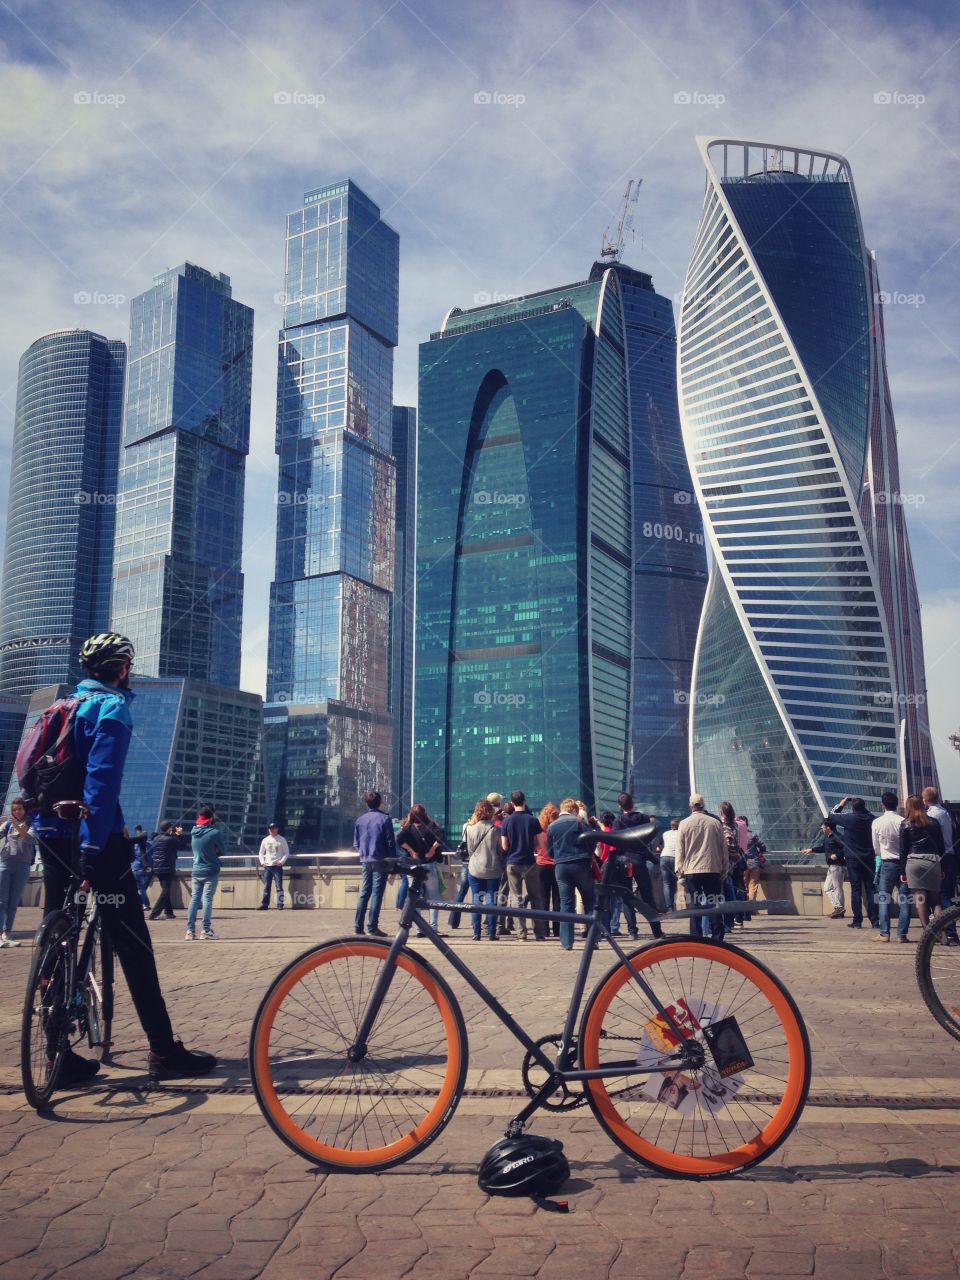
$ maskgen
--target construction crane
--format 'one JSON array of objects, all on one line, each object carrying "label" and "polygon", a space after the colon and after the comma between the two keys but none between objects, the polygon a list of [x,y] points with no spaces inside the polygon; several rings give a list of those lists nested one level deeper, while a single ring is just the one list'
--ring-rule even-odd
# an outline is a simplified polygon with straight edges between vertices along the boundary
[{"label": "construction crane", "polygon": [[611,238],[609,226],[604,233],[602,240],[601,258],[617,261],[621,259],[626,234],[632,229],[637,201],[642,179],[629,180],[624,195],[620,215],[615,234]]}]

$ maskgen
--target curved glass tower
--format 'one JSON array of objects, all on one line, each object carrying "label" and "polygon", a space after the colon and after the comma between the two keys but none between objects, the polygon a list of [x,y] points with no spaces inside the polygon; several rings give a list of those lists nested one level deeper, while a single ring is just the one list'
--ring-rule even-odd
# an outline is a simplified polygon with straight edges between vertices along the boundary
[{"label": "curved glass tower", "polygon": [[84,639],[108,627],[126,348],[124,343],[80,329],[54,331],[34,341],[20,360],[0,616],[0,692],[27,695],[39,686],[67,682],[79,674],[75,658]]},{"label": "curved glass tower", "polygon": [[630,718],[632,639],[632,536],[630,440],[622,300],[615,272],[608,270],[597,280],[447,316],[441,331],[421,347],[418,466],[416,685],[413,794],[450,831],[457,830],[480,795],[521,787],[533,806],[575,795],[591,806],[613,807],[626,778]]},{"label": "curved glass tower", "polygon": [[772,848],[795,848],[809,839],[822,812],[844,794],[874,800],[881,790],[897,788],[897,697],[885,612],[859,509],[869,438],[874,349],[871,339],[870,277],[850,167],[842,157],[822,152],[726,139],[700,139],[707,175],[705,203],[686,281],[678,344],[678,379],[684,440],[713,556],[711,578],[698,638],[691,695],[691,769],[694,784],[714,810],[724,798],[749,817]]}]

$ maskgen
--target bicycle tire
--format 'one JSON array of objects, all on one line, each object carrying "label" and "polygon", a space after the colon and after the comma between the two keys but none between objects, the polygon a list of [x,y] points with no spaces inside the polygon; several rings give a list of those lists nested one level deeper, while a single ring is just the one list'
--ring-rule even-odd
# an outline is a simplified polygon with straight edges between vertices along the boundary
[{"label": "bicycle tire", "polygon": [[[933,918],[921,935],[915,962],[918,985],[925,1004],[939,1025],[954,1038],[960,1041],[960,949],[943,947],[939,941],[951,925],[955,927],[960,921],[960,903],[943,911]],[[957,1004],[949,1005],[944,1001],[944,989],[948,984],[947,971],[956,975],[950,986]],[[939,991],[936,983],[943,978]]]},{"label": "bicycle tire", "polygon": [[408,1160],[434,1142],[452,1117],[465,1085],[468,1054],[466,1029],[459,1005],[445,979],[421,955],[401,949],[391,984],[368,1040],[370,1050],[360,1062],[349,1062],[347,1055],[380,968],[389,953],[390,943],[344,937],[305,951],[281,971],[264,994],[252,1025],[249,1044],[250,1075],[258,1105],[274,1132],[291,1148],[322,1168],[352,1173],[377,1172]]},{"label": "bicycle tire", "polygon": [[[685,1033],[698,1038],[705,1049],[703,1070],[655,1069],[676,1039],[664,1023],[651,1025],[658,1011],[620,962],[602,976],[583,1012],[579,1037],[581,1066],[588,1069],[624,1059],[623,1042],[632,1043],[630,1062],[649,1061],[650,1075],[587,1080],[584,1091],[594,1116],[613,1141],[632,1158],[665,1176],[702,1180],[729,1175],[752,1167],[769,1157],[791,1134],[805,1105],[810,1083],[811,1055],[803,1018],[786,988],[767,968],[737,947],[692,938],[656,940],[627,957],[631,966],[643,975],[665,1008],[684,999],[694,1016]],[[732,1018],[747,1050],[751,1065],[723,1080],[700,1028]],[[783,1039],[783,1051],[778,1046],[778,1027]]]},{"label": "bicycle tire", "polygon": [[70,1020],[69,997],[74,987],[75,955],[68,941],[73,923],[65,911],[46,916],[37,937],[27,985],[21,1021],[21,1075],[24,1093],[29,1104],[37,1110],[45,1108],[57,1086],[67,1046]]}]

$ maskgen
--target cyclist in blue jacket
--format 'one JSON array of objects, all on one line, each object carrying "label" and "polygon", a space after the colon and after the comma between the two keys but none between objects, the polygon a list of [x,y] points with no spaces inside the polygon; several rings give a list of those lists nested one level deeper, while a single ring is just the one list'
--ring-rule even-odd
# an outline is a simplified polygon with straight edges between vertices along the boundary
[{"label": "cyclist in blue jacket", "polygon": [[[129,639],[112,632],[92,636],[80,651],[80,664],[88,676],[78,684],[77,694],[83,699],[75,719],[74,750],[85,771],[83,802],[89,813],[80,825],[80,873],[97,895],[103,925],[118,957],[140,1021],[149,1042],[149,1077],[159,1080],[207,1074],[217,1063],[211,1054],[190,1052],[174,1036],[159,982],[153,950],[131,864],[130,846],[124,835],[124,820],[119,800],[124,767],[134,727],[130,709],[134,696],[128,685],[135,651]],[[51,900],[52,881],[59,881],[65,892],[71,840],[69,828],[57,819],[45,822],[55,846],[41,834],[47,910],[63,905],[63,897]],[[64,1062],[60,1084],[70,1087],[93,1078],[100,1063],[82,1058],[71,1052]]]}]

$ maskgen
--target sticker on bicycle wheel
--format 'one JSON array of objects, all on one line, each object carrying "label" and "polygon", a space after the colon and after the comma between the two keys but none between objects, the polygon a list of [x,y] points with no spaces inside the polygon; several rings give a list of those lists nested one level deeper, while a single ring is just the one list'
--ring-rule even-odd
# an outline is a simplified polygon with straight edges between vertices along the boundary
[{"label": "sticker on bicycle wheel", "polygon": [[685,999],[681,998],[675,1003],[665,1007],[664,1013],[658,1013],[643,1024],[643,1029],[654,1048],[666,1054],[680,1043],[680,1038],[689,1039],[701,1026],[700,1020],[690,1007]]},{"label": "sticker on bicycle wheel", "polygon": [[742,1072],[755,1065],[735,1018],[727,1017],[703,1027],[703,1034],[709,1046],[720,1077],[724,1079]]}]

